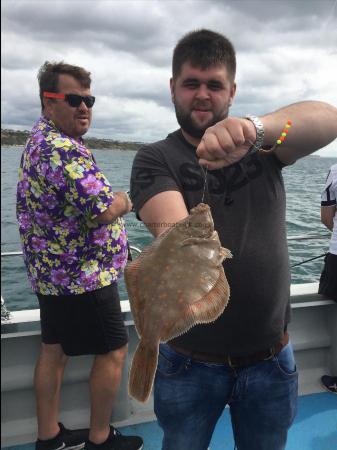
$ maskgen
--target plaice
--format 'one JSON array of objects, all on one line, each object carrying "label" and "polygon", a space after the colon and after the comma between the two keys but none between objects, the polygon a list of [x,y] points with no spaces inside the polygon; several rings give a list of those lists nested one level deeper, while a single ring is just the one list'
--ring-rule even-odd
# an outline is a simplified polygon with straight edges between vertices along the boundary
[{"label": "plaice", "polygon": [[145,248],[136,260],[128,264],[125,270],[125,280],[135,324],[140,340],[131,365],[129,380],[129,394],[140,401],[146,401],[150,395],[158,360],[159,343],[168,341],[187,331],[196,324],[209,323],[215,321],[224,310],[229,300],[229,286],[222,265],[224,258],[232,256],[229,250],[221,247],[218,235],[214,228],[212,216],[208,205],[201,203],[192,209],[189,216],[176,224],[154,240],[152,244]]}]

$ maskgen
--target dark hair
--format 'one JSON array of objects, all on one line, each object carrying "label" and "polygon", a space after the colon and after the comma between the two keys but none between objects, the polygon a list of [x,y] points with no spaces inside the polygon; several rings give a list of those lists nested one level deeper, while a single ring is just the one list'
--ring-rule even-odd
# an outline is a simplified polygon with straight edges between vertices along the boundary
[{"label": "dark hair", "polygon": [[192,66],[204,69],[221,64],[225,65],[232,82],[234,81],[236,69],[236,60],[235,51],[233,45],[225,36],[207,29],[200,29],[188,33],[179,40],[173,52],[172,69],[173,79],[177,78],[181,71],[182,66],[185,62],[189,62]]},{"label": "dark hair", "polygon": [[44,107],[43,102],[43,91],[54,92],[58,92],[58,83],[60,74],[65,74],[69,75],[78,80],[83,88],[90,88],[91,82],[90,73],[81,67],[67,64],[62,61],[57,63],[53,62],[46,61],[40,68],[37,76],[39,83],[41,105],[43,110]]}]

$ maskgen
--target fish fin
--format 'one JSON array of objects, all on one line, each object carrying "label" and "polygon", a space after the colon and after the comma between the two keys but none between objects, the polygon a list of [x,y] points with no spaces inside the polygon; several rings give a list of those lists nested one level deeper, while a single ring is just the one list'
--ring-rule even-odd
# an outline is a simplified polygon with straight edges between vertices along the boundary
[{"label": "fish fin", "polygon": [[197,301],[189,305],[181,315],[180,319],[176,322],[174,326],[170,331],[169,336],[162,336],[161,342],[166,342],[179,336],[190,330],[194,326],[198,324],[209,323],[213,322],[222,314],[228,303],[230,291],[228,283],[223,270],[221,270],[218,280],[210,292]]},{"label": "fish fin", "polygon": [[134,260],[126,265],[124,272],[124,279],[129,298],[131,310],[135,321],[135,324],[138,335],[141,336],[143,331],[143,321],[141,318],[143,315],[143,311],[145,307],[145,298],[144,300],[140,293],[141,291],[140,287],[139,274],[143,265],[144,260],[148,260],[148,257],[152,258],[154,252],[171,229],[168,229],[155,239],[150,245],[143,249],[140,255]]},{"label": "fish fin", "polygon": [[132,397],[141,402],[147,401],[151,393],[158,360],[159,342],[153,346],[145,345],[143,341],[141,340],[138,345],[133,358],[129,376],[129,393]]},{"label": "fish fin", "polygon": [[180,319],[176,321],[175,325],[170,329],[169,335],[165,336],[162,336],[161,341],[161,342],[165,343],[172,339],[173,339],[183,334],[191,329],[197,323],[195,320],[194,315],[190,310],[188,307],[184,315],[182,315]]},{"label": "fish fin", "polygon": [[230,293],[230,289],[225,275],[223,270],[221,270],[220,275],[216,283],[209,293],[208,293],[202,298],[200,300],[189,305],[191,312],[194,316],[196,323],[209,323],[215,321],[223,312],[228,303]]},{"label": "fish fin", "polygon": [[223,247],[222,248],[221,246],[220,253],[223,258],[223,259],[228,258],[233,258],[233,255],[230,250],[227,249]]},{"label": "fish fin", "polygon": [[136,330],[139,336],[141,336],[143,328],[143,323],[142,316],[141,312],[144,306],[141,304],[145,302],[141,300],[138,284],[138,279],[137,274],[139,269],[140,263],[139,257],[136,260],[129,263],[127,265],[124,272],[124,278],[129,298],[130,306],[132,314],[134,319]]}]

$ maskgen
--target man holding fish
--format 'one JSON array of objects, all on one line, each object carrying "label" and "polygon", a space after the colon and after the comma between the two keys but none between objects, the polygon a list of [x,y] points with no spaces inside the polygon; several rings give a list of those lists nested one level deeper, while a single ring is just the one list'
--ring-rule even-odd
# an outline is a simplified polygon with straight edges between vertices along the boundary
[{"label": "man holding fish", "polygon": [[[163,450],[204,450],[208,448],[215,426],[226,405],[230,407],[235,442],[238,450],[280,450],[285,448],[288,430],[295,417],[297,405],[297,373],[292,349],[287,330],[290,319],[290,279],[285,220],[285,194],[282,177],[284,167],[328,144],[337,137],[337,109],[327,103],[310,101],[296,103],[264,116],[229,117],[229,110],[236,93],[235,75],[236,67],[235,49],[226,37],[208,30],[199,30],[187,34],[178,42],[173,55],[173,74],[170,81],[171,95],[180,129],[170,134],[163,140],[140,148],[134,161],[131,179],[131,194],[136,212],[156,238],[169,228],[165,224],[176,223],[186,218],[192,209],[202,201],[209,205],[222,246],[232,252],[234,258],[224,261],[224,269],[230,288],[230,301],[223,313],[213,323],[196,325],[187,332],[161,346],[154,386],[155,413],[164,432]],[[184,260],[180,269],[184,272]]]}]

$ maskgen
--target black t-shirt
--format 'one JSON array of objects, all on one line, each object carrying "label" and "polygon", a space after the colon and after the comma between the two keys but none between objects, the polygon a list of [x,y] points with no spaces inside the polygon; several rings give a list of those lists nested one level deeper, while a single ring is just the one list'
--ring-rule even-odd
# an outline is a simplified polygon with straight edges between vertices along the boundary
[{"label": "black t-shirt", "polygon": [[[226,168],[208,172],[204,202],[210,205],[216,230],[219,235],[222,246],[229,249],[233,255],[233,259],[224,260],[224,268],[230,287],[230,301],[223,314],[214,323],[196,326],[173,341],[176,345],[192,351],[221,355],[222,354],[243,355],[269,348],[279,340],[289,320],[290,275],[286,233],[285,210],[285,193],[281,170],[283,165],[272,153],[259,152],[247,156],[238,163]],[[175,190],[181,192],[188,210],[200,203],[203,195],[204,187],[204,173],[195,154],[196,148],[185,140],[180,130],[168,135],[166,139],[143,147],[139,150],[134,160],[131,177],[131,197],[137,213],[152,196],[164,191]]]}]

